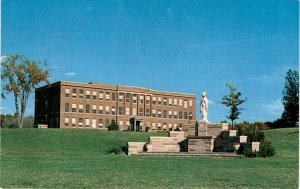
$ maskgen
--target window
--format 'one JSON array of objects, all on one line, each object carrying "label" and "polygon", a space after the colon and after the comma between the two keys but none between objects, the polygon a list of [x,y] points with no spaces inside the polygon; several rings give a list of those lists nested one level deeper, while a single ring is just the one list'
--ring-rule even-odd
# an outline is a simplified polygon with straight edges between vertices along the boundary
[{"label": "window", "polygon": [[167,118],[167,111],[165,110],[163,110],[163,118]]},{"label": "window", "polygon": [[130,115],[130,108],[126,108],[126,115]]},{"label": "window", "polygon": [[188,119],[187,112],[184,112],[184,119]]},{"label": "window", "polygon": [[76,112],[76,104],[72,104],[72,112]]},{"label": "window", "polygon": [[115,102],[116,100],[116,93],[114,92],[112,92],[112,101]]},{"label": "window", "polygon": [[174,124],[174,129],[176,129],[178,127],[177,124]]},{"label": "window", "polygon": [[180,122],[179,127],[179,129],[182,130],[182,124]]},{"label": "window", "polygon": [[172,129],[172,124],[170,122],[168,127],[170,131],[171,127]]},{"label": "window", "polygon": [[69,118],[65,118],[65,126],[69,126]]},{"label": "window", "polygon": [[79,127],[82,127],[83,125],[83,118],[79,118]]},{"label": "window", "polygon": [[103,114],[103,106],[99,106],[99,114]]},{"label": "window", "polygon": [[161,130],[161,123],[158,123],[157,127],[158,125],[158,130]]},{"label": "window", "polygon": [[144,109],[143,108],[139,108],[139,116],[144,116]]},{"label": "window", "polygon": [[182,107],[182,99],[179,99],[179,106]]},{"label": "window", "polygon": [[99,100],[103,100],[103,92],[99,92]]},{"label": "window", "polygon": [[76,118],[72,118],[72,126],[75,127],[76,125]]},{"label": "window", "polygon": [[161,105],[161,99],[162,98],[158,97],[158,105]]},{"label": "window", "polygon": [[69,103],[65,103],[65,112],[69,112]]},{"label": "window", "polygon": [[146,117],[150,117],[150,109],[146,109]]},{"label": "window", "polygon": [[103,125],[103,119],[99,119],[99,127],[101,127],[102,129]]},{"label": "window", "polygon": [[192,100],[189,100],[189,106],[192,106]]},{"label": "window", "polygon": [[93,91],[93,99],[96,100],[97,98],[97,92],[95,91]]},{"label": "window", "polygon": [[174,111],[174,119],[177,119],[177,111]]},{"label": "window", "polygon": [[161,118],[161,110],[158,110],[158,118]]},{"label": "window", "polygon": [[166,125],[167,127],[166,123],[163,123],[163,130],[166,130]]},{"label": "window", "polygon": [[92,119],[92,128],[96,128],[96,119]]},{"label": "window", "polygon": [[169,111],[169,118],[172,118],[172,111]]},{"label": "window", "polygon": [[146,104],[149,105],[150,103],[150,96],[146,96]]},{"label": "window", "polygon": [[90,99],[90,91],[86,91],[86,99]]},{"label": "window", "polygon": [[172,106],[172,99],[170,97],[169,102],[169,106]]},{"label": "window", "polygon": [[89,127],[90,125],[90,119],[86,118],[85,121],[85,127]]},{"label": "window", "polygon": [[136,108],[133,108],[132,111],[132,115],[135,116],[137,115],[137,111]]},{"label": "window", "polygon": [[92,108],[92,113],[94,113],[95,115],[96,111],[96,105],[93,105]]},{"label": "window", "polygon": [[119,115],[123,115],[123,107],[119,107],[118,109],[118,113]]},{"label": "window", "polygon": [[177,99],[174,99],[174,106],[177,106]]},{"label": "window", "polygon": [[163,99],[163,105],[167,105],[167,98],[165,96]]},{"label": "window", "polygon": [[110,99],[110,93],[108,92],[106,92],[106,101],[109,101]]},{"label": "window", "polygon": [[109,119],[106,119],[105,122],[105,127],[109,127]]},{"label": "window", "polygon": [[112,106],[112,115],[116,115],[116,110],[115,106]]},{"label": "window", "polygon": [[107,116],[108,114],[109,116],[110,111],[109,113],[109,106],[106,106],[105,111]]},{"label": "window", "polygon": [[152,130],[155,130],[156,126],[156,123],[152,123]]},{"label": "window", "polygon": [[128,93],[126,93],[126,103],[129,103],[130,101],[130,94]]},{"label": "window", "polygon": [[70,90],[69,89],[65,89],[65,97],[69,97]]},{"label": "window", "polygon": [[156,103],[156,97],[153,97],[152,100],[152,104],[155,105]]},{"label": "window", "polygon": [[90,113],[90,105],[88,104],[86,104],[86,113]]},{"label": "window", "polygon": [[179,112],[179,119],[182,119],[182,112]]},{"label": "window", "polygon": [[144,102],[144,96],[140,95],[140,104],[143,104]]},{"label": "window", "polygon": [[119,102],[122,103],[123,103],[123,94],[119,94]]},{"label": "window", "polygon": [[79,89],[79,98],[83,99],[83,89]]},{"label": "window", "polygon": [[76,98],[76,89],[72,89],[72,98]]},{"label": "window", "polygon": [[184,100],[184,108],[187,108],[188,103],[187,100]]},{"label": "window", "polygon": [[156,110],[152,110],[152,117],[156,117]]},{"label": "window", "polygon": [[133,95],[133,102],[134,104],[137,103],[137,95]]},{"label": "window", "polygon": [[126,126],[130,126],[130,121],[126,121]]},{"label": "window", "polygon": [[123,126],[123,121],[119,121],[119,125],[122,126]]},{"label": "window", "polygon": [[79,113],[83,113],[83,105],[79,105]]},{"label": "window", "polygon": [[189,112],[189,119],[192,120],[193,119],[193,115],[192,112]]}]

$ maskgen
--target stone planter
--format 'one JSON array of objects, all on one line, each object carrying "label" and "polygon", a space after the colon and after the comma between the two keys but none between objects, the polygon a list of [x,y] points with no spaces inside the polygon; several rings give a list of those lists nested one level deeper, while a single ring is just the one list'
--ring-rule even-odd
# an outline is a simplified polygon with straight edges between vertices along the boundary
[{"label": "stone planter", "polygon": [[240,136],[240,139],[239,137],[240,141],[238,142],[243,143],[247,143],[247,136]]},{"label": "stone planter", "polygon": [[251,145],[251,149],[254,153],[255,151],[258,152],[259,150],[260,142],[252,142]]},{"label": "stone planter", "polygon": [[237,134],[237,130],[229,130],[229,137],[235,137]]}]

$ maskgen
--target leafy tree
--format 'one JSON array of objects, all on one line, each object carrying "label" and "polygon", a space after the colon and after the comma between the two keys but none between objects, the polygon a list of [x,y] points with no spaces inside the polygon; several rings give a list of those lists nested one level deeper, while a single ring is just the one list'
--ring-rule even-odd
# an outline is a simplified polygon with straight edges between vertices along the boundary
[{"label": "leafy tree", "polygon": [[117,124],[116,123],[114,120],[112,120],[110,125],[108,126],[108,130],[111,131],[118,131],[119,129],[119,125]]},{"label": "leafy tree", "polygon": [[1,96],[5,99],[7,94],[12,93],[14,97],[18,127],[21,128],[23,127],[23,120],[28,98],[30,93],[42,82],[45,82],[49,84],[48,77],[48,73],[47,66],[46,62],[32,61],[27,58],[20,55],[10,55],[12,56],[7,56],[1,59],[1,71],[2,89]]},{"label": "leafy tree", "polygon": [[233,129],[233,121],[237,119],[241,113],[242,108],[239,108],[238,106],[245,102],[247,99],[240,99],[241,93],[236,91],[236,87],[235,87],[231,84],[230,83],[226,83],[226,85],[229,89],[230,93],[229,96],[226,95],[222,97],[222,99],[220,103],[230,108],[229,115],[230,116],[226,116],[227,118],[231,120],[232,126]]},{"label": "leafy tree", "polygon": [[287,126],[292,126],[292,127],[296,126],[299,120],[299,73],[295,70],[293,70],[289,69],[286,74],[285,81],[284,89],[282,93],[283,95],[282,102],[284,106],[284,111],[282,115],[282,119]]}]

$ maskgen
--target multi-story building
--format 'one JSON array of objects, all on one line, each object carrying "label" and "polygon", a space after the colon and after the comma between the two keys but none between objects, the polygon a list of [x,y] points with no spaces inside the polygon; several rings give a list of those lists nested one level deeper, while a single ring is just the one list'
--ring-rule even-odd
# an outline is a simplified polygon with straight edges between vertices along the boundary
[{"label": "multi-story building", "polygon": [[49,128],[93,128],[106,129],[113,120],[119,125],[121,130],[145,130],[146,128],[150,131],[168,130],[170,129],[181,128],[183,124],[191,123],[195,123],[196,109],[196,95],[161,91],[137,87],[92,83],[81,83],[64,81],[60,81],[37,89],[35,91],[35,125],[40,124],[47,124]]}]

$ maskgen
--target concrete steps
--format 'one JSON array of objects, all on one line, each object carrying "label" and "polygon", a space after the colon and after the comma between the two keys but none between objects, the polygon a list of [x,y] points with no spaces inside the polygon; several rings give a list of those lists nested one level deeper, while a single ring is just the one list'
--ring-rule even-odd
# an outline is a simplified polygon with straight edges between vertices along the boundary
[{"label": "concrete steps", "polygon": [[136,154],[132,154],[132,155],[137,156],[162,156],[179,157],[208,157],[231,158],[239,158],[242,156],[235,153],[228,153],[224,152],[214,153],[191,153],[193,154],[186,152],[179,152],[175,153],[167,152],[169,153],[163,152],[140,152]]}]

